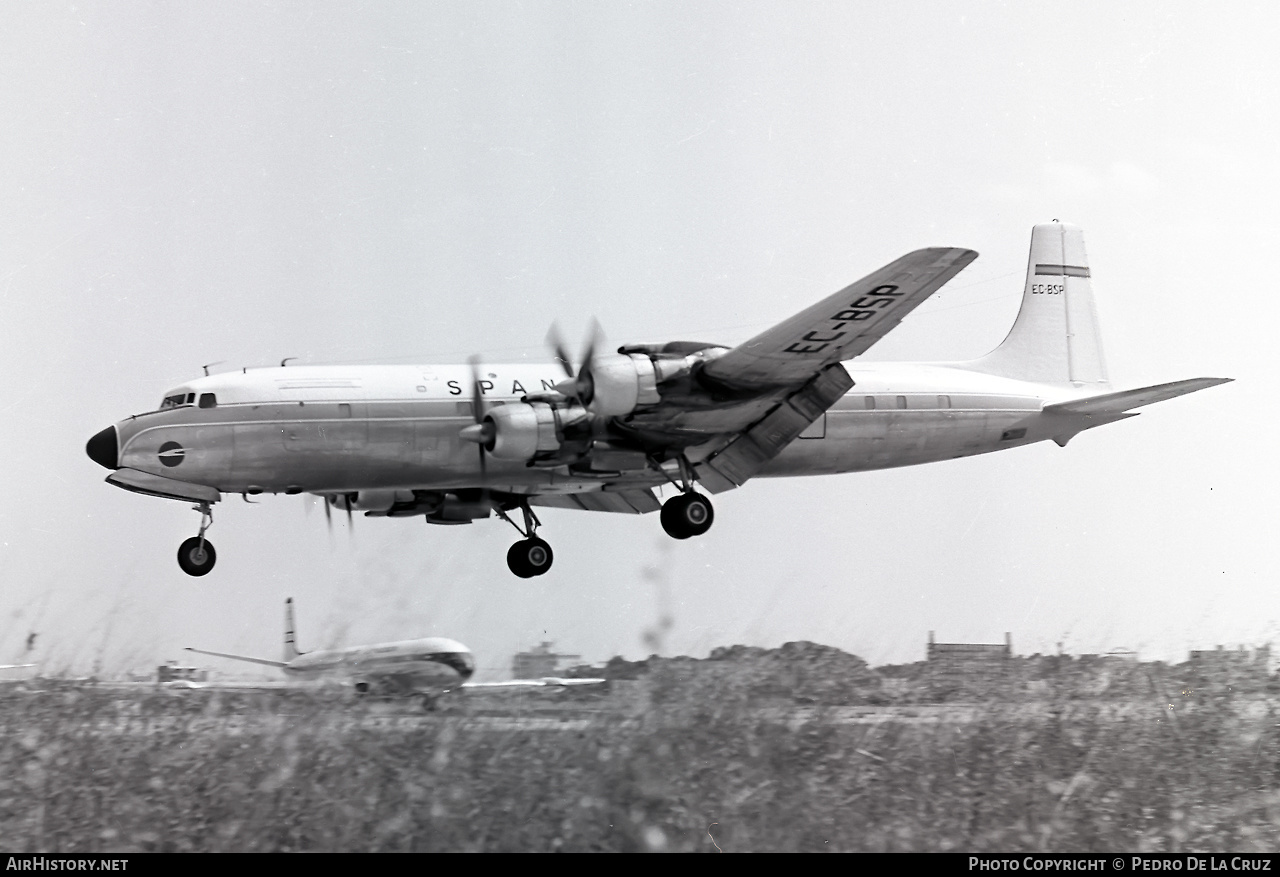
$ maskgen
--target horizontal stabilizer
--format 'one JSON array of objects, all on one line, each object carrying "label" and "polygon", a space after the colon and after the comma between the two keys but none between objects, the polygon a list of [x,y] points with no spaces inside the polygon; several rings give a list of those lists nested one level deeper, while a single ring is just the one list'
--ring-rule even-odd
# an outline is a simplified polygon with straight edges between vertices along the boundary
[{"label": "horizontal stabilizer", "polygon": [[1139,407],[1170,399],[1203,389],[1233,381],[1229,378],[1196,378],[1137,389],[1112,393],[1048,405],[1042,411],[1047,414],[1059,413],[1064,414],[1103,415],[1118,414]]},{"label": "horizontal stabilizer", "polygon": [[287,666],[284,662],[274,661],[269,660],[203,650],[187,647],[185,650],[197,653],[221,657],[269,666],[280,668]]}]

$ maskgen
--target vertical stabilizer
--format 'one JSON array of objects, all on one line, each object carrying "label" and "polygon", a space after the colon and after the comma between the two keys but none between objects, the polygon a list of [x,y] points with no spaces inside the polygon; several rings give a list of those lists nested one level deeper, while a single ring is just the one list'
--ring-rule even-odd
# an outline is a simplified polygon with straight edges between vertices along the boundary
[{"label": "vertical stabilizer", "polygon": [[999,347],[984,357],[964,364],[968,368],[992,374],[1029,381],[1083,385],[1108,385],[1108,380],[1082,230],[1074,226],[1055,222],[1034,226],[1021,308],[1011,331]]},{"label": "vertical stabilizer", "polygon": [[296,648],[294,611],[291,597],[287,598],[285,606],[285,624],[283,661],[287,664],[303,654]]}]

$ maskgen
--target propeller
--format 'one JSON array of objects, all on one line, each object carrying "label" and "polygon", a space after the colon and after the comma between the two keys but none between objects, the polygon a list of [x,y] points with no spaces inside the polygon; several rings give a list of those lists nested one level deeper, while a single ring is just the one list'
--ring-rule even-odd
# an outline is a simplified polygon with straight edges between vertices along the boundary
[{"label": "propeller", "polygon": [[[348,522],[348,531],[350,535],[354,535],[353,520],[353,514],[349,504],[354,494],[346,495],[339,493],[331,494],[318,494],[324,508],[326,527],[331,536],[333,531],[332,511],[331,507],[338,502],[340,497],[346,496],[347,500],[344,504]],[[308,504],[306,513],[310,514],[310,504]]]},{"label": "propeller", "polygon": [[486,407],[480,375],[480,357],[472,355],[468,361],[471,369],[473,425],[463,428],[460,432],[460,439],[475,442],[478,448],[480,475],[480,495],[482,503],[488,503],[490,496],[487,484],[487,453],[493,448],[496,437],[496,428],[492,421],[485,421]]},{"label": "propeller", "polygon": [[485,421],[485,404],[479,371],[480,361],[479,357],[473,355],[469,360],[472,382],[472,409],[474,424],[460,430],[460,439],[477,443],[482,482],[487,474],[487,450],[493,447],[495,436],[495,428],[493,424]]},{"label": "propeller", "polygon": [[546,340],[566,374],[567,379],[556,384],[553,389],[585,406],[589,404],[594,394],[594,383],[591,371],[595,358],[595,352],[601,341],[603,333],[599,323],[593,318],[584,352],[581,359],[581,364],[576,374],[557,325],[554,322],[548,332]]}]

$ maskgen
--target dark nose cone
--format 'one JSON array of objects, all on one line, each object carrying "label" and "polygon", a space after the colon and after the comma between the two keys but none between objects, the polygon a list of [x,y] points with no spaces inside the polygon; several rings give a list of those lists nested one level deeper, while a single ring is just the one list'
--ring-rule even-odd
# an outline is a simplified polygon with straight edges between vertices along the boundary
[{"label": "dark nose cone", "polygon": [[118,440],[115,426],[110,426],[96,434],[89,440],[86,446],[86,453],[93,461],[108,469],[118,469]]}]

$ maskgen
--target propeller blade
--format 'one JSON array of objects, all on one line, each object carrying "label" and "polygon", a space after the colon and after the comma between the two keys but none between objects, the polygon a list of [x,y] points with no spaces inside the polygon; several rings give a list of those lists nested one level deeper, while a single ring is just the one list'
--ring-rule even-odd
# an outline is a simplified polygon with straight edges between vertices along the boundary
[{"label": "propeller blade", "polygon": [[485,404],[479,371],[480,361],[479,357],[473,355],[468,361],[471,369],[472,387],[472,411],[474,420],[477,425],[483,422],[485,411]]},{"label": "propeller blade", "polygon": [[553,322],[547,333],[546,342],[554,354],[555,358],[570,380],[575,377],[575,371],[571,359],[559,330],[558,325]]},{"label": "propeller blade", "polygon": [[476,425],[462,429],[461,437],[465,440],[478,442],[479,465],[482,481],[487,475],[486,445],[492,440],[492,425],[484,423],[485,405],[479,370],[481,358],[473,355],[468,361],[471,368],[472,386],[472,411]]},{"label": "propeller blade", "polygon": [[592,371],[597,349],[601,344],[603,339],[603,332],[597,319],[592,318],[589,337],[583,357],[583,361],[577,378],[576,397],[583,406],[589,405],[594,395],[594,384]]},{"label": "propeller blade", "polygon": [[597,347],[599,347],[603,340],[603,330],[598,320],[593,317],[591,323],[589,336],[586,348],[583,357],[583,369],[587,368],[593,363]]}]

